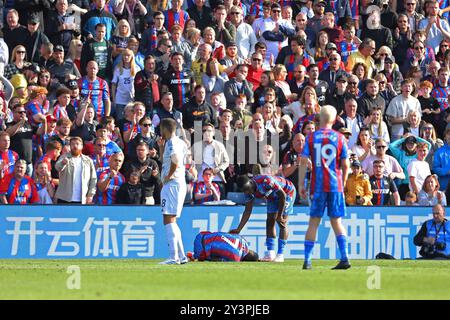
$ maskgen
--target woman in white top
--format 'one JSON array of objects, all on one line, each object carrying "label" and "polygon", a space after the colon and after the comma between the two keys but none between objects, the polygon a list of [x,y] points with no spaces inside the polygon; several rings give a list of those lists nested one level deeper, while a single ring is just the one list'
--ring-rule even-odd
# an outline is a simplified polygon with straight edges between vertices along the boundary
[{"label": "woman in white top", "polygon": [[265,127],[268,130],[273,134],[277,134],[277,133],[281,132],[279,125],[280,121],[280,117],[277,113],[275,105],[272,103],[268,102],[266,103],[265,103],[262,109],[263,119],[264,119]]},{"label": "woman in white top", "polygon": [[353,146],[351,150],[357,155],[359,161],[362,162],[368,156],[377,154],[376,153],[374,140],[371,138],[369,128],[367,127],[362,127],[359,132],[356,144]]},{"label": "woman in white top", "polygon": [[382,138],[385,142],[390,143],[390,138],[388,130],[386,123],[382,120],[382,112],[381,108],[377,107],[374,108],[370,110],[370,116],[368,119],[368,123],[367,125],[369,129],[371,138],[375,141],[378,138]]},{"label": "woman in white top", "polygon": [[121,60],[114,70],[111,88],[111,92],[112,100],[115,104],[116,119],[119,120],[123,118],[123,111],[125,107],[128,103],[132,102],[134,98],[134,78],[137,72],[141,69],[136,65],[133,51],[129,49],[123,49],[122,59]]}]

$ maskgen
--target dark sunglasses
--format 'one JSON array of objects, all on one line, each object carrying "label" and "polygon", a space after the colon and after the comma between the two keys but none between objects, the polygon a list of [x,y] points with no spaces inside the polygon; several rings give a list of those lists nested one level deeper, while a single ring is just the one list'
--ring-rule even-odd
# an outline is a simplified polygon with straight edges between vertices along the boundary
[{"label": "dark sunglasses", "polygon": [[229,14],[234,15],[238,15],[241,13],[239,12],[232,12]]},{"label": "dark sunglasses", "polygon": [[380,145],[375,147],[377,148],[375,149],[384,149],[388,146]]},{"label": "dark sunglasses", "polygon": [[333,61],[338,61],[338,59],[336,58],[331,58],[328,60]]},{"label": "dark sunglasses", "polygon": [[355,82],[348,82],[349,85],[356,85],[359,83]]},{"label": "dark sunglasses", "polygon": [[417,3],[408,3],[405,5],[410,6],[412,6],[416,4]]},{"label": "dark sunglasses", "polygon": [[149,123],[145,123],[141,125],[144,127],[149,127],[152,125]]},{"label": "dark sunglasses", "polygon": [[17,51],[17,53],[22,54],[22,53],[25,54],[27,52],[25,51]]},{"label": "dark sunglasses", "polygon": [[251,60],[257,62],[259,61],[262,61],[262,59],[254,58]]},{"label": "dark sunglasses", "polygon": [[272,10],[272,12],[277,13],[281,13],[281,10]]},{"label": "dark sunglasses", "polygon": [[424,49],[424,47],[414,47],[415,50],[420,50]]},{"label": "dark sunglasses", "polygon": [[106,144],[96,144],[96,146],[101,147],[106,147]]},{"label": "dark sunglasses", "polygon": [[26,114],[26,111],[15,111],[19,114]]}]

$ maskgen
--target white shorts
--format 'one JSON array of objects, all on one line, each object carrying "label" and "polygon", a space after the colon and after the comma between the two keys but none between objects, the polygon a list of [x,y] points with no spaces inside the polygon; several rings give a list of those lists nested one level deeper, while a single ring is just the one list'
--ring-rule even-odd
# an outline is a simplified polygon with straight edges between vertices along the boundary
[{"label": "white shorts", "polygon": [[161,210],[164,215],[169,215],[176,216],[178,219],[181,215],[181,213],[186,195],[186,184],[180,184],[175,182],[169,182],[162,187],[161,194]]}]

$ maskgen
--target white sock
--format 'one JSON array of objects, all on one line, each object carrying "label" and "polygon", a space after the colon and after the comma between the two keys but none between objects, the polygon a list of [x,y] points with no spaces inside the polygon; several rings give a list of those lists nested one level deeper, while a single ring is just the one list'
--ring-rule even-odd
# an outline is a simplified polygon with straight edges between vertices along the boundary
[{"label": "white sock", "polygon": [[186,258],[185,252],[184,251],[184,247],[183,245],[181,231],[176,223],[174,223],[174,227],[175,231],[177,244],[178,252],[180,259],[182,259]]},{"label": "white sock", "polygon": [[169,258],[172,259],[178,259],[178,250],[177,241],[176,230],[177,228],[176,223],[170,223],[165,225],[167,240],[168,240],[169,252]]}]

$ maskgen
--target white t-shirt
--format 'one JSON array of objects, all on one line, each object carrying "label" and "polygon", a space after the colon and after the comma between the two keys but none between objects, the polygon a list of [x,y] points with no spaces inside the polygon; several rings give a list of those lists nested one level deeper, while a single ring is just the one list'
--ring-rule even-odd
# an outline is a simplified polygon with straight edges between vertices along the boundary
[{"label": "white t-shirt", "polygon": [[81,202],[82,200],[82,158],[81,156],[79,157],[73,157],[72,160],[74,164],[73,183],[73,190],[71,202]]},{"label": "white t-shirt", "polygon": [[[431,174],[430,169],[428,162],[415,159],[414,160],[410,162],[407,168],[408,173],[409,177],[415,177],[415,182],[417,186],[419,191],[421,190],[426,177]],[[412,192],[413,189],[410,182],[409,187]]]},{"label": "white t-shirt", "polygon": [[[386,110],[386,115],[391,116],[396,118],[401,117],[406,117],[410,111],[417,111],[422,114],[421,106],[417,98],[411,96],[407,100],[401,94],[392,99],[392,100],[389,104]],[[392,138],[397,138],[403,135],[404,131],[403,128],[403,124],[394,124],[391,128]]]},{"label": "white t-shirt", "polygon": [[[117,88],[114,102],[121,105],[125,105],[130,102],[134,100],[134,76],[131,76],[130,69],[123,69],[122,74],[120,74],[120,70],[117,66],[114,71],[112,82],[116,84]],[[136,66],[136,72],[140,71],[139,67]]]},{"label": "white t-shirt", "polygon": [[187,146],[185,142],[176,136],[175,136],[166,142],[163,156],[162,171],[162,179],[168,175],[172,161],[172,156],[175,155],[178,161],[177,168],[174,173],[172,177],[175,178],[171,181],[181,184],[185,183],[185,169],[184,165],[187,152]]}]

